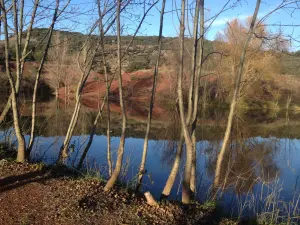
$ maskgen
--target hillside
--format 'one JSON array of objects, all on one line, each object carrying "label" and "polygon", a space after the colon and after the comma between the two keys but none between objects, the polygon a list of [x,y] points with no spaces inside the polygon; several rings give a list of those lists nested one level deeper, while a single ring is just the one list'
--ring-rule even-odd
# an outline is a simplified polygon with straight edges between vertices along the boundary
[{"label": "hillside", "polygon": [[[282,54],[281,59],[281,69],[280,74],[300,75],[300,54],[296,52],[291,52]],[[71,53],[74,53],[78,51],[85,39],[86,35],[78,32],[74,32],[66,31],[55,30],[53,34],[54,36],[59,33],[61,42],[67,41]],[[157,36],[136,36],[132,46],[146,46],[154,51],[157,44]],[[45,35],[48,29],[44,28],[36,28],[32,30],[32,41],[29,47],[32,47],[38,43]],[[173,50],[178,48],[178,43],[177,38],[171,37],[163,37],[163,50]],[[36,50],[32,54],[28,56],[28,61],[39,61],[42,55],[42,46]],[[205,51],[204,55],[214,51],[214,45],[215,41],[205,40],[204,47],[205,45]],[[116,36],[105,36],[105,43],[113,48],[116,43]],[[4,56],[4,42],[0,40],[0,65],[3,64]],[[132,36],[122,36],[123,45],[128,44],[132,38]],[[14,60],[14,46],[11,46],[10,50],[10,60]],[[23,39],[25,40],[26,33],[23,33]],[[188,43],[191,41],[187,37],[186,42]],[[92,39],[96,39],[98,37],[93,35]],[[13,40],[11,38],[11,45]]]},{"label": "hillside", "polygon": [[[64,41],[68,43],[69,48],[72,53],[77,52],[86,38],[86,34],[84,34],[77,32],[73,32],[56,30],[53,32],[53,36],[59,34],[59,38],[63,44]],[[157,44],[157,36],[136,36],[131,46],[146,46],[155,47]],[[47,28],[36,28],[32,30],[31,42],[30,47],[32,47],[41,41],[47,32]],[[163,50],[168,50],[176,48],[177,43],[176,42],[177,38],[171,37],[163,37]],[[29,56],[27,60],[33,61],[37,61],[41,58],[42,46],[34,51],[34,53]],[[115,45],[117,40],[116,36],[105,36],[105,44],[111,45]],[[213,42],[206,39],[205,44],[208,53],[213,50]],[[0,40],[0,61],[2,61],[4,57],[4,42]],[[126,46],[133,37],[128,35],[126,36],[122,36],[122,44]],[[10,50],[11,54],[10,53],[11,60],[14,60],[14,46],[11,46]],[[25,42],[26,34],[24,31],[23,35],[23,39]],[[92,36],[92,40],[96,40],[98,36]],[[11,44],[15,40],[11,37]],[[175,40],[175,46],[173,45]],[[53,43],[53,37],[52,40]]]}]

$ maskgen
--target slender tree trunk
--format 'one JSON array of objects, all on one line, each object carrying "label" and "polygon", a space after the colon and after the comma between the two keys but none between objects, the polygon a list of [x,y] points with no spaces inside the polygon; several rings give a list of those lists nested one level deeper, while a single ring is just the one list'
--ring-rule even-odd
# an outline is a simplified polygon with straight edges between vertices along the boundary
[{"label": "slender tree trunk", "polygon": [[[1,5],[3,12],[3,16],[5,47],[5,58],[6,72],[11,88],[11,102],[13,114],[13,119],[14,127],[18,143],[18,146],[17,161],[22,162],[26,161],[25,160],[25,143],[24,136],[23,136],[19,122],[19,112],[17,102],[17,94],[16,92],[14,80],[12,76],[11,71],[9,64],[9,55],[8,51],[9,47],[8,26],[7,21],[7,15],[5,9],[5,5],[4,0],[1,0]],[[16,28],[18,28],[16,19],[17,19],[16,10],[16,4],[14,0],[13,4],[14,10],[14,24]],[[16,38],[18,38],[17,33],[18,33],[16,30]],[[18,44],[16,44],[16,51],[18,47]]]},{"label": "slender tree trunk", "polygon": [[[200,0],[197,0],[195,10],[194,24],[193,33],[193,44],[194,42],[193,49],[192,70],[189,92],[188,105],[188,111],[186,120],[186,124],[189,125],[190,124],[193,110],[194,90],[194,82],[196,70],[197,49],[198,45],[198,34],[197,36],[198,31],[199,9]],[[170,174],[162,194],[165,197],[169,196],[169,195],[174,183],[179,169],[182,152],[183,145],[184,139],[183,131],[182,129],[180,140],[177,148],[176,155]],[[195,167],[193,163],[191,170],[191,190],[193,190],[192,187],[193,182],[194,184],[195,172]],[[195,160],[192,161],[195,162]]]},{"label": "slender tree trunk", "polygon": [[[111,130],[110,129],[110,117],[109,100],[107,100],[109,95],[109,91],[111,83],[109,85],[108,82],[108,76],[106,64],[106,60],[104,48],[104,34],[102,20],[102,16],[100,0],[97,1],[97,2],[99,18],[99,22],[100,40],[101,49],[102,53],[103,67],[105,74],[106,90],[106,94],[101,106],[95,119],[93,125],[92,130],[91,130],[88,142],[84,150],[81,158],[78,164],[77,169],[80,169],[82,166],[85,158],[91,145],[96,131],[96,127],[98,123],[98,119],[101,118],[102,111],[106,102],[107,103],[108,119],[108,127],[107,131]],[[109,168],[109,176],[111,176],[112,164],[111,166],[110,147],[110,136],[107,136],[108,146],[107,152],[108,154],[107,156]],[[100,101],[100,97],[99,95],[99,99]]]},{"label": "slender tree trunk", "polygon": [[111,147],[110,128],[110,106],[109,95],[110,87],[108,75],[106,58],[105,55],[104,36],[104,32],[103,25],[101,7],[100,0],[98,0],[97,3],[98,7],[99,23],[99,28],[101,39],[101,44],[102,56],[103,66],[105,77],[106,91],[106,95],[107,123],[107,154],[108,170],[108,174],[110,178],[112,174],[112,170],[111,151]]},{"label": "slender tree trunk", "polygon": [[[27,54],[27,52],[31,36],[32,27],[35,20],[37,8],[38,8],[39,0],[35,0],[34,7],[32,13],[31,18],[28,29],[27,28],[27,33],[25,42],[20,63],[20,71],[22,75],[23,71],[25,61],[25,57]],[[6,105],[2,112],[0,116],[0,125],[4,120],[11,107],[12,96],[10,94],[10,96],[7,101]],[[17,80],[16,84],[15,85],[16,94],[18,95],[19,91],[20,81]],[[22,34],[23,25],[21,25],[20,28],[20,33]],[[20,16],[20,21],[23,21],[23,13]],[[23,12],[24,2],[22,1],[23,2],[22,4],[21,11]],[[20,35],[18,39],[20,43],[21,43]],[[0,33],[1,31],[1,26],[0,28]],[[1,25],[1,21],[0,19],[0,23]],[[0,35],[1,37],[1,33]]]},{"label": "slender tree trunk", "polygon": [[[193,100],[193,109],[191,121],[191,130],[193,146],[192,159],[191,178],[190,183],[190,187],[192,192],[195,193],[196,189],[196,161],[197,157],[196,152],[196,146],[197,142],[196,137],[196,129],[198,112],[199,100],[199,86],[202,70],[203,46],[204,48],[204,0],[199,0],[198,7],[198,13],[200,12],[200,43],[199,51],[198,64],[198,68],[197,75],[195,81],[195,88]],[[197,25],[198,27],[198,22]]]},{"label": "slender tree trunk", "polygon": [[198,30],[199,10],[199,6],[200,0],[197,0],[196,2],[195,13],[193,24],[193,54],[192,63],[191,68],[192,66],[192,71],[190,81],[189,93],[188,102],[188,106],[187,119],[187,124],[190,125],[193,109],[194,91],[194,83],[196,71],[196,65],[198,46]]},{"label": "slender tree trunk", "polygon": [[[94,124],[89,137],[88,144],[87,144],[77,168],[81,168],[84,160],[93,140],[93,136],[94,136],[96,130],[96,126],[98,122],[98,119],[101,118],[101,114],[105,103],[106,102],[108,107],[109,107],[109,100],[106,98],[109,98],[109,93],[110,87],[114,78],[114,76],[113,76],[108,83],[108,74],[105,55],[104,46],[104,37],[105,33],[110,29],[106,28],[104,32],[103,25],[103,15],[101,11],[101,7],[100,0],[98,0],[97,3],[98,7],[99,19],[99,29],[101,37],[100,42],[100,43],[102,50],[102,59],[104,63],[105,78],[106,82],[106,94],[104,98],[104,100],[95,119]],[[145,13],[139,24],[137,29],[131,39],[126,49],[125,48],[124,54],[121,58],[121,62],[127,52],[138,32],[146,16],[150,10],[158,1],[156,1]],[[107,156],[108,163],[109,169],[109,174],[111,177],[112,171],[112,166],[110,150],[111,149],[110,144],[110,133],[106,136],[108,137]],[[108,127],[107,132],[110,132],[110,119],[108,119]],[[124,10],[127,5],[128,5],[129,1],[123,7],[120,11]],[[110,108],[108,108],[108,115],[109,114],[108,118],[110,118]],[[108,26],[112,26],[112,22],[111,24]]]},{"label": "slender tree trunk", "polygon": [[191,167],[193,155],[193,145],[190,133],[189,132],[188,127],[186,123],[186,119],[184,109],[183,97],[182,84],[183,69],[184,47],[184,42],[185,22],[185,0],[181,0],[181,9],[180,32],[180,67],[178,77],[177,91],[178,95],[178,101],[180,114],[180,118],[186,145],[186,164],[185,168],[184,175],[182,190],[182,201],[185,205],[190,203],[191,195],[190,185],[191,171]]},{"label": "slender tree trunk", "polygon": [[88,150],[89,150],[93,140],[93,136],[94,136],[96,131],[96,127],[98,123],[98,119],[101,118],[102,111],[104,106],[104,102],[103,101],[101,108],[102,109],[99,109],[98,113],[95,119],[93,124],[92,131],[90,133],[89,139],[87,144],[85,148],[78,164],[77,167],[78,170],[82,168],[83,164],[84,161],[88,152]]},{"label": "slender tree trunk", "polygon": [[65,104],[67,104],[67,88],[66,84],[64,88],[65,96]]},{"label": "slender tree trunk", "polygon": [[184,141],[184,136],[182,131],[181,133],[179,143],[177,144],[177,148],[175,157],[172,168],[170,172],[169,176],[162,193],[163,196],[161,197],[168,197],[170,194],[172,188],[176,179],[176,177],[178,173],[180,165],[181,158],[182,156],[182,152]]},{"label": "slender tree trunk", "polygon": [[[19,44],[21,32],[19,28],[18,19],[18,11],[17,7],[16,0],[13,0],[12,2],[13,6],[14,22],[14,26],[15,32],[14,30],[15,36],[15,49],[16,67],[16,87],[18,87],[20,86],[21,78],[20,57],[20,42]],[[16,94],[18,98],[18,93],[16,90]],[[22,9],[21,10],[22,12]],[[18,102],[18,99],[17,100]]]},{"label": "slender tree trunk", "polygon": [[163,0],[160,18],[160,26],[159,30],[158,43],[159,47],[158,54],[154,71],[153,79],[153,83],[150,101],[149,110],[147,121],[147,126],[144,140],[143,153],[139,171],[138,175],[137,190],[140,188],[142,181],[143,176],[145,173],[145,166],[147,154],[148,146],[149,133],[150,133],[152,117],[152,113],[154,104],[157,81],[157,78],[159,66],[160,58],[162,47],[162,33],[163,27],[164,13],[166,0]]},{"label": "slender tree trunk", "polygon": [[36,100],[37,90],[41,74],[47,55],[51,40],[55,23],[57,19],[57,14],[59,6],[59,0],[56,0],[56,7],[53,16],[52,23],[49,29],[49,36],[47,41],[45,50],[44,51],[43,56],[41,60],[40,65],[36,74],[35,82],[34,87],[32,105],[32,112],[31,131],[30,138],[28,147],[27,152],[27,157],[29,157],[34,143],[35,135],[35,128],[36,108]]},{"label": "slender tree trunk", "polygon": [[117,3],[116,19],[117,23],[117,32],[118,52],[118,73],[119,87],[119,91],[120,105],[122,113],[122,130],[118,152],[117,160],[115,168],[112,174],[105,187],[104,188],[105,191],[109,191],[114,185],[120,173],[122,165],[122,162],[124,150],[125,141],[126,129],[127,120],[126,113],[123,96],[122,77],[121,55],[121,39],[120,20],[120,16],[121,0],[118,0]]},{"label": "slender tree trunk", "polygon": [[55,95],[57,101],[59,97],[59,82],[56,86],[55,91]]},{"label": "slender tree trunk", "polygon": [[214,185],[215,188],[220,185],[220,177],[221,167],[229,140],[234,116],[240,88],[241,79],[242,79],[244,63],[246,55],[246,51],[253,34],[256,20],[260,5],[261,0],[257,0],[255,10],[252,19],[247,38],[245,41],[240,58],[240,61],[238,70],[235,81],[235,88],[233,96],[231,103],[230,110],[228,118],[227,125],[223,142],[220,152],[218,156],[215,174]]},{"label": "slender tree trunk", "polygon": [[[99,48],[100,44],[100,42],[99,41],[95,47],[94,47],[90,57],[88,53],[84,55],[84,68],[82,71],[79,83],[78,84],[76,94],[76,100],[74,110],[69,125],[63,145],[61,147],[58,160],[57,159],[57,163],[62,163],[68,156],[68,151],[70,142],[75,128],[77,123],[79,114],[81,107],[81,101],[82,91],[86,82],[91,71],[95,56],[95,55]],[[84,45],[85,47],[87,43],[88,38]]]}]

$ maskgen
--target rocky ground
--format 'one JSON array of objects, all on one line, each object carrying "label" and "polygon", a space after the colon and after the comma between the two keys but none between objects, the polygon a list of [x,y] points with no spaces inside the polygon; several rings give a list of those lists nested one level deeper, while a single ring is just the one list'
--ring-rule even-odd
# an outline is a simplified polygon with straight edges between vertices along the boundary
[{"label": "rocky ground", "polygon": [[159,203],[159,207],[153,207],[147,204],[142,195],[137,195],[121,188],[116,188],[109,192],[103,192],[105,181],[98,178],[81,175],[65,167],[47,167],[42,164],[31,164],[27,163],[23,164],[5,160],[0,160],[0,224],[88,224],[219,224],[214,217],[213,208],[204,205],[194,204],[187,206],[176,203],[163,202]]}]

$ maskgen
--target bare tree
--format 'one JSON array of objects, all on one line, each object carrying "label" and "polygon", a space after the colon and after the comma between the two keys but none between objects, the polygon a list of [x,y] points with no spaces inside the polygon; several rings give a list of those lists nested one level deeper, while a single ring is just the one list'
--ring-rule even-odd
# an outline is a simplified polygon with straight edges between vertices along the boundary
[{"label": "bare tree", "polygon": [[[103,12],[101,9],[101,1],[97,2],[98,7],[99,21],[99,25],[98,23],[100,33],[101,57],[102,57],[103,69],[105,77],[106,91],[104,99],[94,120],[88,140],[82,155],[78,164],[77,168],[81,168],[84,160],[88,152],[93,140],[93,137],[95,133],[97,124],[98,124],[98,120],[102,118],[102,113],[105,102],[107,105],[107,134],[107,159],[109,168],[109,174],[111,177],[112,171],[111,152],[110,141],[110,108],[109,93],[110,87],[113,81],[117,71],[116,71],[108,77],[109,75],[107,67],[105,52],[105,44],[104,46],[105,35],[109,28],[110,28],[111,24],[104,30],[103,22],[103,18],[106,13],[107,7],[110,1],[105,1],[103,5],[104,5]],[[147,10],[145,9],[143,16],[140,21],[135,32],[132,37],[125,49],[121,57],[121,61],[124,59],[129,49],[132,45],[146,17],[152,8],[157,4],[158,0],[151,4]],[[121,9],[122,12],[130,2],[129,0]]]},{"label": "bare tree", "polygon": [[164,13],[166,0],[163,0],[162,5],[160,17],[160,24],[158,40],[158,47],[159,45],[158,53],[155,66],[153,78],[153,83],[150,101],[148,116],[147,121],[147,126],[144,140],[143,153],[139,171],[137,188],[138,190],[141,185],[143,176],[145,172],[145,166],[147,154],[148,146],[149,133],[151,128],[152,113],[154,104],[156,87],[157,83],[157,79],[158,71],[160,60],[162,45],[162,33],[163,27]]},{"label": "bare tree", "polygon": [[169,175],[168,179],[164,187],[162,194],[163,196],[161,197],[168,197],[174,184],[175,180],[179,170],[181,158],[182,158],[182,152],[183,148],[184,140],[183,132],[181,131],[180,139],[177,145],[176,153],[172,168]]},{"label": "bare tree", "polygon": [[[81,103],[82,91],[92,69],[92,67],[95,61],[95,57],[98,50],[101,45],[101,37],[98,37],[96,46],[95,48],[92,44],[88,44],[91,39],[91,35],[96,28],[99,21],[99,19],[92,27],[89,34],[86,39],[78,55],[78,65],[80,69],[81,73],[80,79],[78,83],[77,90],[75,96],[76,97],[75,106],[71,120],[69,126],[64,142],[61,148],[58,161],[62,162],[62,161],[68,157],[68,149],[75,127],[77,123],[79,112],[81,107]],[[117,17],[110,16],[107,24],[106,28],[103,33],[104,35],[108,32],[115,22]],[[128,0],[123,2],[123,6],[120,10],[120,12],[124,10],[132,0]],[[114,4],[105,11],[102,14],[102,20],[104,15],[107,15],[115,6]],[[97,126],[97,121],[101,114],[102,109],[100,109],[96,118],[94,122],[94,126]],[[90,134],[90,138],[89,142],[92,142],[94,131],[95,133],[95,128],[92,128],[92,132]],[[80,63],[80,57],[83,58],[83,63]],[[88,151],[89,147],[84,150]],[[128,51],[129,45],[127,49]],[[107,4],[104,5],[107,6]]]},{"label": "bare tree", "polygon": [[193,144],[186,120],[183,97],[182,82],[184,63],[183,61],[184,57],[184,47],[185,19],[185,6],[186,2],[187,1],[183,0],[181,2],[181,8],[180,31],[180,57],[179,70],[177,84],[178,104],[179,106],[180,118],[183,132],[186,146],[186,163],[183,182],[182,191],[182,202],[186,204],[190,202],[191,195],[190,184],[191,172],[193,153]]},{"label": "bare tree", "polygon": [[[19,56],[18,55],[19,61],[20,62],[16,64],[21,68],[17,69],[17,73],[20,73],[19,74],[15,82],[15,88],[17,96],[19,91],[21,79],[22,75],[24,66],[25,60],[32,50],[28,51],[29,44],[31,39],[31,36],[33,25],[36,19],[36,14],[39,3],[39,0],[35,0],[33,8],[32,13],[27,31],[24,45],[21,57]],[[0,116],[0,124],[3,122],[12,105],[12,93],[7,102],[7,103]],[[19,17],[20,23],[21,21],[21,26],[18,27],[20,28],[15,29],[15,32],[19,31],[18,34],[19,37],[15,38],[16,43],[20,41],[18,49],[22,48],[21,47],[23,24],[22,26],[24,18],[23,17],[23,13],[21,13]],[[21,1],[21,7],[20,11],[23,12],[24,2],[25,1]],[[9,9],[12,8],[12,4],[9,8]],[[6,22],[7,24],[7,20],[6,18]],[[17,33],[15,33],[15,37],[16,35]],[[19,50],[17,51],[20,52]]]},{"label": "bare tree", "polygon": [[[195,89],[193,95],[193,106],[191,122],[191,130],[193,145],[193,156],[192,163],[191,176],[190,187],[192,192],[195,192],[196,188],[196,133],[197,117],[198,113],[199,97],[199,84],[201,76],[202,70],[203,61],[204,37],[204,0],[200,0],[198,5],[197,8],[199,8],[197,12],[198,14],[200,10],[200,41],[199,39],[200,44],[199,51],[198,66],[198,70],[195,82]],[[198,26],[198,22],[196,25]]]},{"label": "bare tree", "polygon": [[59,17],[69,4],[70,0],[69,0],[60,12],[58,14],[60,0],[56,0],[56,4],[53,15],[52,22],[48,31],[49,35],[47,41],[40,64],[38,70],[36,74],[34,87],[32,105],[32,112],[31,131],[30,138],[28,147],[27,152],[28,158],[29,156],[31,151],[34,143],[35,135],[35,126],[36,110],[36,106],[37,90],[41,74],[47,55],[51,40],[55,23],[56,23],[58,17]]},{"label": "bare tree", "polygon": [[119,93],[120,105],[122,113],[122,130],[118,152],[118,154],[115,168],[112,174],[105,187],[104,188],[105,191],[109,191],[114,185],[120,173],[121,169],[124,150],[126,132],[126,128],[127,120],[126,113],[123,96],[122,78],[122,74],[121,53],[121,27],[120,20],[121,4],[121,0],[117,0],[116,22],[117,26],[117,34],[118,52],[117,50],[118,58],[118,70],[117,74],[118,74],[119,89]]},{"label": "bare tree", "polygon": [[[96,53],[99,50],[100,42],[98,38],[96,45],[92,51],[92,45],[89,45],[88,43],[91,37],[91,32],[87,37],[78,55],[78,60],[77,58],[79,68],[81,73],[79,82],[78,83],[76,92],[75,97],[75,99],[76,97],[74,110],[72,116],[64,142],[62,146],[61,145],[60,155],[58,161],[62,162],[63,160],[67,158],[68,154],[69,143],[70,143],[78,118],[81,106],[81,103],[82,91],[92,69]],[[80,62],[80,59],[82,53],[83,55],[83,63]],[[96,26],[93,26],[92,30],[94,30]]]},{"label": "bare tree", "polygon": [[98,8],[99,22],[99,28],[101,40],[101,47],[102,59],[104,74],[105,76],[106,94],[107,123],[107,133],[106,131],[107,137],[107,153],[108,173],[110,177],[112,174],[112,170],[111,151],[111,146],[110,129],[111,131],[110,124],[110,104],[109,97],[110,87],[108,73],[107,65],[107,61],[105,56],[104,37],[104,30],[103,26],[102,13],[101,8],[100,1],[101,0],[97,1]]},{"label": "bare tree", "polygon": [[16,34],[15,46],[16,50],[17,59],[16,60],[18,61],[17,66],[17,74],[16,81],[14,81],[9,63],[9,53],[8,51],[9,47],[8,24],[7,18],[7,14],[4,0],[1,0],[1,7],[3,15],[4,34],[5,44],[5,56],[6,74],[7,74],[10,85],[11,91],[11,104],[13,113],[13,117],[14,127],[18,143],[18,148],[17,161],[24,162],[25,160],[25,142],[20,125],[19,118],[19,111],[17,103],[18,100],[17,95],[16,86],[20,81],[20,76],[19,78],[20,72],[19,61],[19,46],[18,31],[17,14],[16,3],[17,2],[13,1],[14,15],[14,26]]},{"label": "bare tree", "polygon": [[249,44],[254,32],[255,26],[255,24],[260,5],[261,0],[257,0],[255,9],[250,26],[245,42],[243,48],[240,58],[240,61],[235,81],[235,87],[233,96],[230,107],[230,110],[227,123],[225,134],[220,152],[218,156],[217,164],[216,167],[214,183],[214,187],[218,186],[220,182],[220,173],[222,161],[224,160],[224,157],[229,140],[231,132],[231,129],[235,112],[237,102],[239,94],[240,89],[240,85],[243,74],[244,65],[246,53]]}]

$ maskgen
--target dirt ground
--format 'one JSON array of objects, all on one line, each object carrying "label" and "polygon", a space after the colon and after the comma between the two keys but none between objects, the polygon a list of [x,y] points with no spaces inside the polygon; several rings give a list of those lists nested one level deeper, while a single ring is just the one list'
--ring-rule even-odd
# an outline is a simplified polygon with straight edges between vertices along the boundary
[{"label": "dirt ground", "polygon": [[139,196],[121,188],[116,188],[109,192],[104,192],[103,189],[105,182],[99,179],[80,175],[64,167],[46,167],[41,164],[22,164],[14,162],[9,162],[5,160],[0,160],[0,224],[6,225],[13,224],[73,224],[162,224],[219,224],[213,221],[212,209],[205,209],[198,204],[193,204],[189,206],[184,206],[176,203],[162,202],[158,208],[148,205],[143,197]]}]

